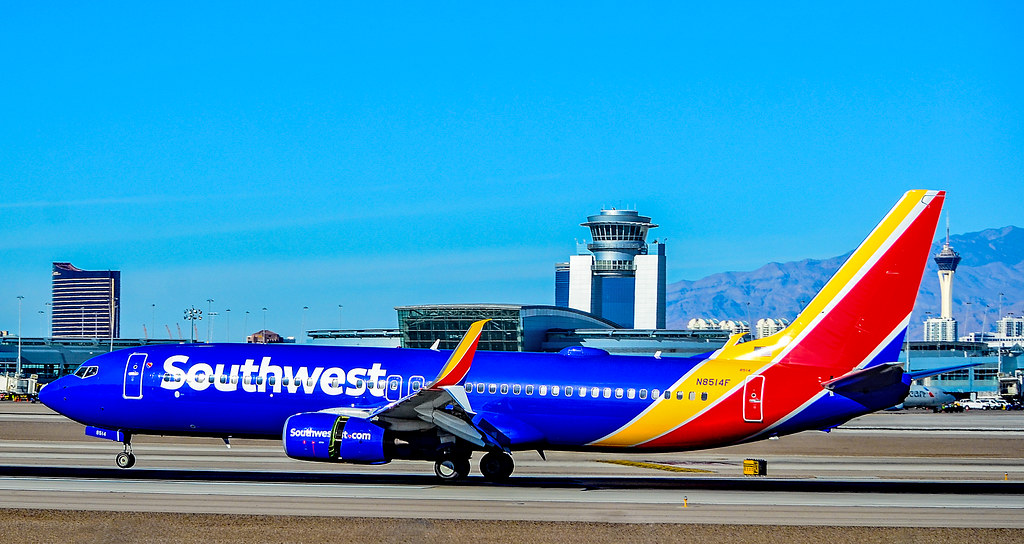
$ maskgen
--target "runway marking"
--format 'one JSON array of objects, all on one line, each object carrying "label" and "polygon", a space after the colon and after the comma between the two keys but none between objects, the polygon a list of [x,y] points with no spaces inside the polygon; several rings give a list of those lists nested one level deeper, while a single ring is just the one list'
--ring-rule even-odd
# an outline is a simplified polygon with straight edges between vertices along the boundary
[{"label": "runway marking", "polygon": [[714,474],[715,471],[677,466],[659,463],[645,462],[622,460],[598,460],[598,462],[612,464],[667,471],[671,472],[690,473],[697,473]]}]

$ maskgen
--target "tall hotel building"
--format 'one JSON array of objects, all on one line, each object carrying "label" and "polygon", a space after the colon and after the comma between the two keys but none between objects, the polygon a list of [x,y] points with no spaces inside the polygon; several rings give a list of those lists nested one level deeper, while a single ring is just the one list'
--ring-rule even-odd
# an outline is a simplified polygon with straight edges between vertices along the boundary
[{"label": "tall hotel building", "polygon": [[69,263],[54,262],[52,268],[52,337],[110,338],[119,336],[120,271],[92,271],[82,270]]},{"label": "tall hotel building", "polygon": [[657,227],[649,217],[639,216],[637,211],[611,209],[588,217],[588,222],[581,224],[591,230],[592,243],[585,245],[589,253],[578,250],[578,255],[571,256],[569,262],[556,264],[555,281],[555,305],[591,313],[630,329],[664,329],[666,318],[666,280],[665,245],[656,241],[648,245],[646,238],[649,229]]}]

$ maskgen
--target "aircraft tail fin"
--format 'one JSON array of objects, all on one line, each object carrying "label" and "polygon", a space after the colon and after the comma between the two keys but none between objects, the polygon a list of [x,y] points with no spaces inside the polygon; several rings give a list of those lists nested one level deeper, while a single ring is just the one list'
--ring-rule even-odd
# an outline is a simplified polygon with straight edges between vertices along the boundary
[{"label": "aircraft tail fin", "polygon": [[896,360],[916,298],[945,196],[945,191],[914,190],[906,193],[788,327],[774,335],[741,344],[730,343],[714,355],[717,359],[751,360],[756,369],[782,362],[832,369],[831,375],[838,376],[859,368],[867,368]]}]

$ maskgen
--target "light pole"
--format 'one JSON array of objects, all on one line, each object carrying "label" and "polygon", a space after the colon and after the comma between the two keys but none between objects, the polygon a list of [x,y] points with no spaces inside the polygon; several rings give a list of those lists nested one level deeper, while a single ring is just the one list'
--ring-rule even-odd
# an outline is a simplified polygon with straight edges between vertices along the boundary
[{"label": "light pole", "polygon": [[247,337],[248,324],[248,320],[250,312],[250,311],[246,310],[245,313],[244,328],[243,332]]},{"label": "light pole", "polygon": [[16,377],[20,377],[22,364],[22,340],[21,321],[22,303],[25,296],[17,296],[19,302],[18,325],[18,350],[16,364]]},{"label": "light pole", "polygon": [[266,344],[267,338],[267,328],[266,324],[267,308],[263,306],[262,310],[263,314],[263,322],[262,339],[262,343]]},{"label": "light pole", "polygon": [[225,312],[226,316],[226,334],[227,342],[231,342],[230,325],[230,314],[231,310],[226,308]]},{"label": "light pole", "polygon": [[202,310],[191,307],[184,310],[184,320],[189,321],[190,333],[190,343],[195,343],[195,326],[194,321],[202,319]]},{"label": "light pole", "polygon": [[50,307],[49,310],[48,310],[51,316],[51,326],[46,330],[50,333],[46,336],[48,336],[52,337],[52,318],[53,320],[52,303],[50,302],[45,302],[44,305]]},{"label": "light pole", "polygon": [[[306,324],[306,314],[309,308],[308,306],[304,306],[303,308],[302,317],[302,325],[300,330],[300,334],[305,334]],[[303,337],[303,343],[305,343],[304,336]]]},{"label": "light pole", "polygon": [[339,304],[338,306],[339,312],[339,331],[342,327],[342,311],[343,305]]},{"label": "light pole", "polygon": [[38,311],[39,317],[39,332],[40,338],[44,338],[43,327],[45,312],[44,310],[40,310]]},{"label": "light pole", "polygon": [[[207,343],[210,343],[211,339],[212,329],[212,319],[208,321]],[[211,298],[207,299],[208,305],[208,310],[207,315],[210,315],[212,311],[212,303],[215,301]]]},{"label": "light pole", "polygon": [[[214,321],[215,317],[220,314],[217,312],[212,312],[212,311],[208,313],[209,318],[209,325],[208,323],[209,328],[214,329],[216,328],[212,325],[214,325]],[[208,342],[209,344],[213,340],[212,336]]]},{"label": "light pole", "polygon": [[153,333],[154,339],[156,335],[155,330],[156,332],[155,315],[155,303],[152,303],[151,306],[152,313],[152,317],[151,326],[154,332]]}]

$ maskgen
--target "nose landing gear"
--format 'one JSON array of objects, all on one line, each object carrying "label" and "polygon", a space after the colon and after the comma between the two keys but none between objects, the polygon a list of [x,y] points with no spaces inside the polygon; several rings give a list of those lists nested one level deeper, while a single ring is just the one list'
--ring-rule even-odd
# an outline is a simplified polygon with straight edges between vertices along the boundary
[{"label": "nose landing gear", "polygon": [[136,461],[136,458],[132,452],[130,440],[126,440],[123,444],[125,449],[115,457],[115,463],[119,468],[126,469],[133,467]]}]

